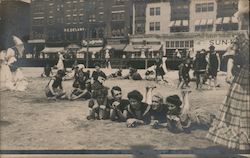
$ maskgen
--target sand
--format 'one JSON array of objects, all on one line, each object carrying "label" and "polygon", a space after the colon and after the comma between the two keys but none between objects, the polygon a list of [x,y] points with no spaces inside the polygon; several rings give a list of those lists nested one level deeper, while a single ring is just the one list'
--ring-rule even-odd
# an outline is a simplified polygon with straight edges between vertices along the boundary
[{"label": "sand", "polygon": [[[1,150],[61,150],[65,149],[70,150],[80,150],[84,149],[93,150],[125,150],[133,148],[135,146],[148,146],[158,150],[189,150],[198,148],[203,149],[209,148],[216,145],[205,139],[208,129],[197,129],[188,134],[183,133],[179,134],[173,134],[164,128],[160,129],[153,129],[148,126],[143,126],[136,128],[127,128],[125,123],[119,123],[106,120],[94,120],[90,121],[86,119],[88,112],[88,102],[80,100],[78,101],[48,101],[45,97],[44,88],[50,79],[46,78],[40,78],[41,68],[22,68],[29,82],[29,88],[24,92],[17,92],[5,91],[1,92],[0,122],[1,134]],[[227,92],[228,86],[224,81],[226,75],[219,75],[219,82],[221,86],[217,91],[209,90],[199,91],[195,90],[195,82],[191,83],[192,89],[190,96],[190,103],[193,108],[198,107],[203,108],[215,114],[217,114],[219,108]],[[152,81],[142,81],[116,80],[112,79],[105,82],[106,86],[111,87],[115,85],[121,86],[123,90],[124,98],[129,91],[136,89],[140,90],[144,95],[145,91],[145,86],[150,85],[157,85],[157,90],[165,97],[169,95],[178,94],[178,91],[175,85],[158,84]],[[168,78],[172,80],[176,85],[177,81],[177,72],[168,72]],[[63,83],[66,90],[69,91],[73,81],[71,80]]]}]

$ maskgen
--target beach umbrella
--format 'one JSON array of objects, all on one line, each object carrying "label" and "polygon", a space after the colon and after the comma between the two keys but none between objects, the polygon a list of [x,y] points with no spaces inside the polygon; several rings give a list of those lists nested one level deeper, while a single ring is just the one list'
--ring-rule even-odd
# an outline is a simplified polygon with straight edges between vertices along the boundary
[{"label": "beach umbrella", "polygon": [[22,58],[24,50],[24,45],[21,39],[16,36],[13,35],[13,41],[15,44],[14,48],[16,48],[18,55],[19,56],[21,56]]}]

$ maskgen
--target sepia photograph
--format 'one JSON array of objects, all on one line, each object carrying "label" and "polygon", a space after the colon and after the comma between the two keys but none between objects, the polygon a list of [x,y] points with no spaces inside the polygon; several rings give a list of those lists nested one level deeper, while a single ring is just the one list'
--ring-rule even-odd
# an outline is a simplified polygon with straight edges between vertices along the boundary
[{"label": "sepia photograph", "polygon": [[249,0],[0,0],[0,157],[6,158],[89,157],[129,157],[134,158],[151,157],[155,158],[166,157],[236,157],[245,158],[250,157],[250,107],[249,80],[250,76],[249,67]]}]

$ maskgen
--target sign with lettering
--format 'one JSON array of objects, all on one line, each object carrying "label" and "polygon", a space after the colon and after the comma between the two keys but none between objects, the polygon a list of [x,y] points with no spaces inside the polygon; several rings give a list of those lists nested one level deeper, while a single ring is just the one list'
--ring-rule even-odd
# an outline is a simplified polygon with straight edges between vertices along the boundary
[{"label": "sign with lettering", "polygon": [[83,46],[87,46],[88,43],[89,45],[90,46],[103,46],[104,42],[103,44],[103,40],[99,39],[97,40],[91,40],[88,42],[86,40],[82,40],[82,44]]},{"label": "sign with lettering", "polygon": [[198,39],[195,41],[194,42],[194,51],[197,52],[195,51],[200,51],[202,49],[209,50],[209,48],[212,44],[215,48],[215,50],[220,51],[224,51],[229,47],[233,40],[232,38],[221,39],[217,39],[217,38],[215,39]]},{"label": "sign with lettering", "polygon": [[76,27],[74,28],[64,28],[64,32],[78,32],[85,31],[85,28],[81,27],[83,28]]}]

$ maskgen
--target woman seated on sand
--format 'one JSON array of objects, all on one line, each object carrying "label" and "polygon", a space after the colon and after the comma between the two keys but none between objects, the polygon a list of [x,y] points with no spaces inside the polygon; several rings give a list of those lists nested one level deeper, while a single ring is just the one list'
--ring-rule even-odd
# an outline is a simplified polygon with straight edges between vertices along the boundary
[{"label": "woman seated on sand", "polygon": [[52,78],[47,85],[45,89],[45,93],[48,99],[63,99],[65,98],[65,94],[66,94],[63,90],[62,83],[62,79],[64,75],[65,75],[64,70],[58,70],[56,75],[53,77]]},{"label": "woman seated on sand", "polygon": [[75,74],[74,78],[75,78],[73,85],[74,88],[69,96],[69,100],[75,100],[81,98],[85,99],[86,100],[91,98],[91,85],[88,72],[84,72],[83,69],[85,68],[84,65],[80,64],[75,67]]}]

